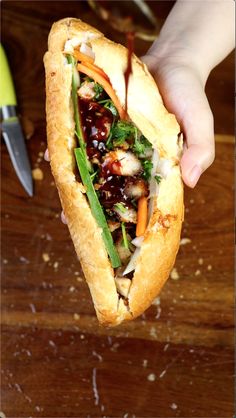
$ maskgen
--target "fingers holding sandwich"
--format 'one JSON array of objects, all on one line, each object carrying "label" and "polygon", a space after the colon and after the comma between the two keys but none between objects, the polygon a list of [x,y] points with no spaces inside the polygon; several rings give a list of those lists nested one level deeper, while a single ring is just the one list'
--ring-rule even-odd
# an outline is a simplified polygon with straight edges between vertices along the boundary
[{"label": "fingers holding sandwich", "polygon": [[175,57],[168,57],[162,60],[151,55],[147,55],[142,58],[152,73],[157,83],[164,100],[165,105],[169,111],[174,113],[180,125],[185,137],[185,144],[184,151],[181,162],[181,167],[182,177],[186,185],[192,188],[195,187],[202,173],[211,165],[214,160],[215,155],[214,132],[214,123],[212,114],[204,89],[204,81],[195,68],[192,68],[191,64],[183,62],[183,58],[179,58],[177,52]]}]

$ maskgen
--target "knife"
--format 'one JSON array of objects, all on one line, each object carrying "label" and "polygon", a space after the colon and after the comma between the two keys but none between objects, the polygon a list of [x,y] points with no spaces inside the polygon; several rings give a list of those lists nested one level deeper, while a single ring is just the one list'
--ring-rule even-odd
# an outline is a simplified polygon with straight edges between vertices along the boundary
[{"label": "knife", "polygon": [[0,90],[1,94],[0,99],[0,104],[2,121],[1,125],[3,137],[5,141],[13,166],[20,181],[24,188],[30,196],[33,196],[33,186],[31,169],[22,130],[16,111],[17,102],[10,70],[4,50],[0,43],[0,66],[1,70],[0,75]]}]

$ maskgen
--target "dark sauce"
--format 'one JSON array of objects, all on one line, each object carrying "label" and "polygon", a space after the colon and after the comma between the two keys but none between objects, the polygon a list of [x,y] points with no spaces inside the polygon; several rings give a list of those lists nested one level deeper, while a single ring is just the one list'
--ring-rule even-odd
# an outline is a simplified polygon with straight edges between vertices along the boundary
[{"label": "dark sauce", "polygon": [[110,110],[102,106],[98,102],[84,100],[80,98],[79,101],[81,113],[81,117],[82,123],[84,130],[85,138],[87,145],[87,152],[90,158],[93,156],[93,150],[99,150],[98,156],[102,156],[107,150],[105,144],[108,137],[113,120],[113,116]]},{"label": "dark sauce", "polygon": [[127,32],[126,36],[127,42],[128,55],[127,56],[127,65],[126,69],[124,73],[125,85],[125,114],[127,118],[127,108],[128,102],[127,104],[128,94],[128,87],[130,74],[132,74],[132,56],[134,48],[134,43],[135,33],[133,32]]},{"label": "dark sauce", "polygon": [[100,200],[104,207],[107,208],[111,209],[116,203],[123,202],[125,203],[127,199],[124,193],[124,178],[120,176],[108,176],[104,183],[99,190],[100,192]]}]

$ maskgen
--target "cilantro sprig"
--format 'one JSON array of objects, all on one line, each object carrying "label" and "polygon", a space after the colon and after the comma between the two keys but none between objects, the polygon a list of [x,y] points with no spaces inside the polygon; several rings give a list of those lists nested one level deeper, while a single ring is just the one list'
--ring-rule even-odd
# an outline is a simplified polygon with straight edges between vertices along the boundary
[{"label": "cilantro sprig", "polygon": [[140,138],[137,133],[135,136],[135,139],[133,147],[133,151],[140,157],[144,156],[147,150],[151,149],[152,147],[151,143],[150,143],[144,135],[140,135]]},{"label": "cilantro sprig", "polygon": [[142,163],[143,168],[143,172],[142,176],[145,180],[149,180],[151,176],[151,172],[153,167],[153,163],[149,160],[143,160]]},{"label": "cilantro sprig", "polygon": [[118,112],[116,108],[111,99],[106,99],[98,101],[98,103],[103,105],[104,108],[105,106],[105,108],[110,110],[113,115],[113,116],[117,117],[118,116]]},{"label": "cilantro sprig", "polygon": [[93,89],[95,93],[95,97],[93,98],[98,99],[99,99],[102,94],[104,90],[102,86],[99,83],[95,82],[94,85]]},{"label": "cilantro sprig", "polygon": [[135,133],[135,129],[136,129],[132,123],[120,120],[114,125],[114,126],[112,130],[112,136],[115,142],[121,145],[128,139],[132,139],[133,138]]},{"label": "cilantro sprig", "polygon": [[162,179],[161,175],[155,175],[154,177],[158,185],[159,183],[160,185],[160,183]]}]

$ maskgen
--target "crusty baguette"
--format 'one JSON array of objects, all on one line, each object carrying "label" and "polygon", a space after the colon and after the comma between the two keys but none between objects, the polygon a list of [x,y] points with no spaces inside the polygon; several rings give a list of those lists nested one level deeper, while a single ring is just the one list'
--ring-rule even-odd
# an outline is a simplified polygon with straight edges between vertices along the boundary
[{"label": "crusty baguette", "polygon": [[168,159],[171,167],[168,174],[160,183],[158,196],[154,200],[153,211],[144,238],[129,293],[129,309],[118,296],[112,268],[102,239],[101,232],[90,210],[83,185],[75,179],[75,162],[73,150],[77,146],[74,135],[74,124],[71,90],[72,71],[71,66],[67,64],[63,53],[66,41],[76,38],[78,42],[88,40],[95,55],[95,63],[107,74],[123,107],[125,98],[124,73],[127,63],[127,52],[126,48],[107,39],[102,33],[81,21],[73,18],[67,18],[54,23],[49,36],[48,50],[44,58],[46,74],[46,105],[48,146],[52,171],[59,193],[62,206],[73,242],[91,292],[96,312],[100,323],[111,325],[116,325],[123,321],[135,318],[148,308],[161,289],[168,277],[178,250],[183,214],[183,187],[180,173],[179,162],[181,147],[178,137],[180,129],[175,117],[167,112],[154,80],[143,63],[135,55],[132,60],[133,73],[130,78],[128,94],[128,113],[131,119],[159,152],[160,157]]}]

